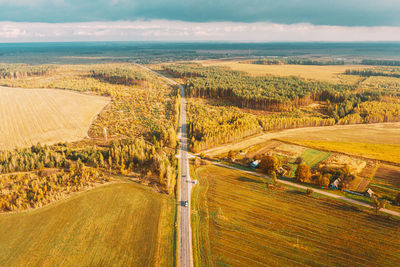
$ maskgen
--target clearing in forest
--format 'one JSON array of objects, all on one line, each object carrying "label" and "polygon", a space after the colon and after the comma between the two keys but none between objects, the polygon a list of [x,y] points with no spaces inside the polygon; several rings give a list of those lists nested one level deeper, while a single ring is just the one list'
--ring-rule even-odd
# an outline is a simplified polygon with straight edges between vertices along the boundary
[{"label": "clearing in forest", "polygon": [[266,189],[266,185],[260,178],[241,172],[214,166],[206,166],[196,169],[193,174],[199,181],[199,186],[194,188],[192,224],[194,245],[194,258],[195,266],[299,266],[303,265],[322,266],[367,266],[372,264],[382,266],[398,266],[400,262],[399,250],[400,220],[374,215],[372,211],[361,211],[342,202],[317,196],[308,196],[303,192],[288,188]]},{"label": "clearing in forest", "polygon": [[70,142],[79,140],[87,136],[87,132],[92,122],[96,116],[109,102],[109,98],[62,90],[46,89],[26,89],[18,88],[0,87],[0,150],[10,150],[16,147],[26,147],[38,143],[49,144],[66,141]]},{"label": "clearing in forest", "polygon": [[0,214],[0,266],[108,266],[112,265],[125,266],[174,266],[174,201],[171,197],[157,193],[146,187],[132,183],[106,185],[83,193],[78,194],[71,198],[43,208],[27,212],[11,214]]}]

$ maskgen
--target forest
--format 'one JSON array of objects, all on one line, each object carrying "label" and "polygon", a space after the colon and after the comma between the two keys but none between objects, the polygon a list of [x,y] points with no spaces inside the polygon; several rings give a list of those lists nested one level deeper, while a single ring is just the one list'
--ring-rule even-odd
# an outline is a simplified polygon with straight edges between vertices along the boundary
[{"label": "forest", "polygon": [[[366,123],[391,122],[400,121],[398,95],[398,89],[393,89],[392,85],[381,84],[381,88],[361,84],[349,85],[335,84],[306,80],[295,77],[275,77],[271,76],[257,77],[249,76],[244,73],[235,71],[220,67],[203,67],[198,64],[190,64],[167,65],[163,68],[171,74],[184,79],[186,87],[186,94],[192,98],[188,103],[190,148],[194,153],[225,143],[231,142],[264,131],[304,127],[325,126]],[[313,104],[317,108],[310,108]]]},{"label": "forest", "polygon": [[345,94],[353,91],[357,88],[352,85],[333,84],[325,82],[315,81],[308,81],[295,77],[277,77],[273,76],[255,77],[249,76],[242,72],[231,71],[218,67],[210,67],[206,68],[195,65],[181,64],[183,65],[169,65],[165,67],[166,71],[179,77],[186,79],[185,86],[187,95],[191,97],[212,98],[222,98],[230,100],[241,108],[249,108],[273,111],[287,111],[293,109],[291,108],[310,104],[316,101],[330,100],[332,102],[342,102],[345,98]]}]

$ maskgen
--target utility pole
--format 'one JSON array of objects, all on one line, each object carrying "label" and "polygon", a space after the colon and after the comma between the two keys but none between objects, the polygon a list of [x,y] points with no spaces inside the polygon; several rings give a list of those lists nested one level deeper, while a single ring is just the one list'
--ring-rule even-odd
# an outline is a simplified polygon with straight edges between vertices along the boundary
[{"label": "utility pole", "polygon": [[108,140],[107,135],[107,131],[106,127],[103,128],[104,136],[107,143],[107,138]]}]

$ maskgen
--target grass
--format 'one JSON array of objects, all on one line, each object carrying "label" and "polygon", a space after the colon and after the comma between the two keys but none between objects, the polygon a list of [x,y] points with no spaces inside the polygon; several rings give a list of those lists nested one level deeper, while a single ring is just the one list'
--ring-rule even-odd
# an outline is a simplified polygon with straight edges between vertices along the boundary
[{"label": "grass", "polygon": [[274,190],[266,189],[260,178],[240,172],[214,166],[206,166],[198,169],[193,173],[199,181],[199,186],[193,193],[193,204],[194,255],[195,266],[209,266],[213,265],[232,266],[259,266],[263,265],[284,266],[310,265],[315,266],[364,266],[369,265],[396,266],[400,264],[399,248],[400,221],[382,216],[375,215],[371,212],[365,212],[341,202],[316,196],[312,197],[293,189],[282,188]]},{"label": "grass", "polygon": [[320,162],[324,160],[330,156],[330,153],[328,152],[311,149],[307,149],[302,153],[301,157],[306,164],[312,168],[314,167]]},{"label": "grass", "polygon": [[352,155],[365,157],[373,159],[380,160],[397,163],[400,163],[400,144],[376,144],[368,143],[346,142],[328,141],[306,140],[296,140],[291,138],[289,139],[282,139],[296,144],[314,148],[319,149],[336,152],[340,152]]},{"label": "grass", "polygon": [[76,141],[84,138],[96,114],[100,112],[109,101],[106,97],[84,95],[78,93],[60,90],[42,89],[28,89],[0,87],[0,150],[8,150],[17,147],[26,147],[39,142],[49,144],[64,141]]},{"label": "grass", "polygon": [[212,60],[207,60],[205,61],[199,61],[205,66],[225,66],[237,71],[243,71],[256,76],[274,75],[279,76],[298,76],[307,79],[321,80],[338,83],[351,83],[353,84],[362,79],[358,76],[344,75],[342,74],[348,69],[361,69],[366,67],[358,65],[317,66],[313,65],[260,65],[240,62],[235,60],[230,61]]},{"label": "grass", "polygon": [[174,266],[174,219],[175,213],[174,200],[166,195],[160,195],[143,186],[131,183],[107,185],[75,196],[69,199],[47,207],[29,212],[0,215],[0,266],[7,266],[96,266],[119,265],[124,266]]}]

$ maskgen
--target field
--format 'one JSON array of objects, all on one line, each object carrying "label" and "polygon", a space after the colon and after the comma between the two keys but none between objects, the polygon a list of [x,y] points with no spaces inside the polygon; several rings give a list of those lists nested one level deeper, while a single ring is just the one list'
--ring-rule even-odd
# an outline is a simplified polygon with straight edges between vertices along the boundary
[{"label": "field", "polygon": [[[375,124],[340,125],[331,126],[302,128],[285,130],[274,132],[270,132],[252,137],[230,144],[210,149],[203,152],[208,155],[213,156],[220,154],[226,153],[230,150],[236,150],[245,149],[274,139],[281,138],[293,142],[307,139],[307,143],[314,143],[314,141],[331,141],[351,143],[359,142],[369,144],[373,147],[380,147],[383,151],[378,154],[378,158],[380,156],[388,158],[384,153],[390,153],[396,157],[400,157],[397,147],[400,143],[399,130],[400,132],[400,123],[379,123]],[[374,151],[369,150],[365,152],[373,153]],[[352,154],[355,150],[349,149]],[[363,154],[365,151],[359,153],[368,156],[368,154]],[[379,145],[383,143],[383,147]]]},{"label": "field", "polygon": [[326,150],[330,151],[341,152],[352,155],[359,156],[367,157],[373,159],[386,161],[396,163],[400,163],[400,144],[395,144],[391,145],[387,144],[380,144],[360,143],[340,142],[328,141],[300,140],[284,139],[289,140],[297,144],[312,147],[318,149]]},{"label": "field", "polygon": [[320,197],[310,197],[302,192],[282,188],[275,190],[266,189],[265,184],[256,177],[239,172],[213,166],[200,167],[195,172],[200,186],[193,192],[193,208],[194,254],[195,266],[298,266],[302,265],[315,266],[398,266],[400,262],[400,245],[398,238],[400,234],[400,221],[374,215],[370,212],[364,212],[340,202]]},{"label": "field", "polygon": [[352,65],[321,66],[305,65],[261,65],[248,63],[244,63],[234,60],[230,61],[214,60],[206,60],[198,62],[205,66],[222,66],[231,68],[232,70],[248,72],[249,74],[257,76],[271,75],[280,76],[296,76],[308,79],[320,80],[341,83],[355,83],[362,79],[357,76],[341,75],[348,69],[362,69],[368,66]]},{"label": "field", "polygon": [[116,265],[125,266],[174,266],[174,203],[173,199],[165,195],[158,194],[145,187],[131,183],[103,186],[41,209],[22,213],[0,215],[0,266],[87,266],[91,265],[98,266]]},{"label": "field", "polygon": [[301,157],[306,164],[312,168],[318,164],[320,162],[326,159],[330,156],[330,153],[322,151],[320,151],[312,149],[308,149],[304,151],[304,152],[301,156]]},{"label": "field", "polygon": [[397,188],[400,190],[400,167],[393,166],[385,164],[383,164],[378,167],[375,177],[373,179],[385,185]]},{"label": "field", "polygon": [[76,141],[82,139],[86,136],[89,128],[96,115],[109,103],[109,99],[104,97],[90,95],[86,95],[68,91],[45,89],[27,89],[0,87],[0,150],[9,150],[17,147],[26,147],[38,142],[46,144],[68,141]]}]

